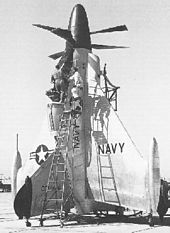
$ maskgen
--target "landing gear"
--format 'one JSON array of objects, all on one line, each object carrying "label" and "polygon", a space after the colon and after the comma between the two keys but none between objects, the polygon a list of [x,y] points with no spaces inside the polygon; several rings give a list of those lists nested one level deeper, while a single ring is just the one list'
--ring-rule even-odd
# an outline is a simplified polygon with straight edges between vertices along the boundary
[{"label": "landing gear", "polygon": [[60,228],[63,228],[64,224],[63,220],[60,220]]},{"label": "landing gear", "polygon": [[27,220],[29,219],[26,220],[26,225],[27,227],[31,227],[31,223]]},{"label": "landing gear", "polygon": [[40,223],[40,227],[41,226],[45,225],[43,223],[45,219],[41,218],[39,219]]},{"label": "landing gear", "polygon": [[153,227],[154,225],[154,223],[152,214],[149,214],[148,219],[148,223],[150,227]]},{"label": "landing gear", "polygon": [[161,224],[163,224],[164,216],[163,215],[159,215],[159,219]]}]

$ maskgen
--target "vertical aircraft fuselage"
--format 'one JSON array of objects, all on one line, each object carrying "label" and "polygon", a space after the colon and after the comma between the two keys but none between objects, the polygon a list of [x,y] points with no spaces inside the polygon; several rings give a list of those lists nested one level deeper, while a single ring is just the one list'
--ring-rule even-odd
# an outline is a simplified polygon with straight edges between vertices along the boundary
[{"label": "vertical aircraft fuselage", "polygon": [[75,48],[84,48],[90,50],[91,50],[91,42],[89,28],[87,16],[85,10],[83,6],[79,4],[77,4],[73,9],[71,14],[69,23],[68,30],[71,31],[72,36],[75,42]]},{"label": "vertical aircraft fuselage", "polygon": [[[68,78],[69,82],[68,88],[65,92],[66,96],[64,101],[52,100],[48,106],[50,110],[49,119],[52,133],[55,133],[54,139],[56,144],[55,151],[48,159],[44,158],[44,165],[36,164],[36,169],[32,166],[37,161],[29,160],[18,175],[18,165],[20,161],[20,157],[16,157],[14,168],[15,195],[14,206],[15,211],[19,218],[34,216],[41,214],[40,225],[43,220],[43,213],[48,209],[56,213],[56,209],[62,217],[63,210],[69,212],[74,202],[78,214],[83,214],[101,211],[114,211],[121,214],[125,207],[134,210],[142,210],[152,214],[156,210],[159,194],[159,183],[160,179],[159,168],[159,158],[155,140],[152,152],[150,170],[148,170],[146,161],[141,157],[115,112],[112,106],[100,86],[100,60],[98,56],[92,53],[92,49],[107,49],[126,48],[122,46],[116,46],[92,44],[90,35],[98,33],[102,33],[120,31],[127,31],[127,27],[123,25],[92,32],[89,31],[88,19],[84,7],[80,4],[76,4],[72,10],[67,30],[38,24],[33,25],[46,30],[62,38],[66,41],[66,46],[65,50],[48,56],[55,60],[60,58],[58,65],[62,72],[64,79]],[[77,68],[75,74],[70,77],[70,72],[72,68]],[[66,166],[67,170],[61,170],[59,165]],[[20,190],[17,184],[18,180],[22,184]],[[40,156],[36,149],[35,156]],[[64,206],[67,200],[69,206]],[[27,177],[25,184],[22,180]],[[58,160],[59,156],[62,160],[62,163]],[[120,145],[120,151],[116,146]],[[56,177],[53,177],[54,170]],[[55,183],[55,187],[50,185]],[[64,177],[60,175],[65,173]],[[44,192],[41,191],[46,187]],[[149,199],[153,199],[152,203]]]}]

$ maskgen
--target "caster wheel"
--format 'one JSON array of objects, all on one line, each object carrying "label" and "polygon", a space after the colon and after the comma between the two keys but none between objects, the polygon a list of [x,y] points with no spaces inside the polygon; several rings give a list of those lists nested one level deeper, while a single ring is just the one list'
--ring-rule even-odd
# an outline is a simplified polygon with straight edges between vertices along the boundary
[{"label": "caster wheel", "polygon": [[60,228],[63,228],[64,224],[61,220],[60,224]]},{"label": "caster wheel", "polygon": [[40,219],[40,226],[43,226],[43,219]]},{"label": "caster wheel", "polygon": [[161,224],[163,224],[164,216],[160,215],[159,218]]},{"label": "caster wheel", "polygon": [[80,223],[80,219],[78,219],[76,220],[79,225]]},{"label": "caster wheel", "polygon": [[153,227],[154,225],[153,217],[149,217],[148,222],[150,227]]},{"label": "caster wheel", "polygon": [[27,220],[26,225],[27,227],[31,227],[31,223],[28,221]]}]

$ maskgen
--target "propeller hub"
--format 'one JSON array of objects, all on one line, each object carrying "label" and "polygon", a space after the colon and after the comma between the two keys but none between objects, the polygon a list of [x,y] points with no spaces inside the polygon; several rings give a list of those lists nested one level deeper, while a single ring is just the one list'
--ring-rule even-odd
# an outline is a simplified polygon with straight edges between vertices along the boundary
[{"label": "propeller hub", "polygon": [[69,23],[68,30],[70,30],[73,38],[75,41],[75,48],[85,48],[91,50],[91,42],[89,28],[88,22],[87,15],[84,8],[81,4],[77,4],[73,9],[71,14]]}]

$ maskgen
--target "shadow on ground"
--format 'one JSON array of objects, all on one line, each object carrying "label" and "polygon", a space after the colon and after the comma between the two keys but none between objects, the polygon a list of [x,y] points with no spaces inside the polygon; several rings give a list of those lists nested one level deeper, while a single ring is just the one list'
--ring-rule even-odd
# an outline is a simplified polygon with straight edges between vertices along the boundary
[{"label": "shadow on ground", "polygon": [[[113,215],[103,216],[105,215],[99,216],[90,216],[92,215],[84,216],[80,216],[74,215],[76,216],[70,216],[65,220],[62,222],[68,226],[71,225],[82,225],[95,224],[100,225],[98,224],[111,223],[125,223],[140,224],[140,225],[144,224],[144,225],[148,224],[148,217],[140,216],[135,217],[131,216],[132,217],[122,216]],[[158,216],[153,218],[154,225],[163,226],[169,226],[170,228],[170,216],[165,216],[162,224],[160,221]],[[55,226],[53,227],[60,225],[59,220],[57,225],[55,221],[53,222],[55,223],[49,226]],[[45,222],[49,220],[47,219],[46,221],[45,219],[44,226],[48,226]],[[56,219],[54,218],[53,218],[54,220]]]}]

